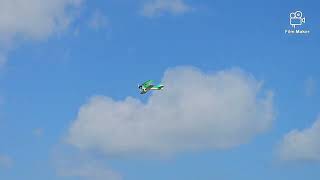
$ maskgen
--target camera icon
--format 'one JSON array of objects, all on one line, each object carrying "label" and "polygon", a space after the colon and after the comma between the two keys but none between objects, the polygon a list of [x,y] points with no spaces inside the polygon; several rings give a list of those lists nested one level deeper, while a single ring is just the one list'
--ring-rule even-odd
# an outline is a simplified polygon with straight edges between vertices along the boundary
[{"label": "camera icon", "polygon": [[297,26],[299,26],[303,24],[304,22],[305,24],[305,17],[303,17],[303,13],[301,11],[298,11],[290,13],[290,24],[294,29]]}]

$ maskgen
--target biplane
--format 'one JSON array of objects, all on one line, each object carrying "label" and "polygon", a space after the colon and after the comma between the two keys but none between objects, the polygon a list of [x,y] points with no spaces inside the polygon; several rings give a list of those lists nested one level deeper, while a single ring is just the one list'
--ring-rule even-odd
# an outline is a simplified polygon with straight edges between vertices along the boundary
[{"label": "biplane", "polygon": [[158,84],[160,85],[155,85],[153,84],[153,80],[149,80],[143,83],[144,84],[139,85],[140,93],[140,94],[144,94],[146,93],[150,90],[162,90],[164,87],[164,85]]}]

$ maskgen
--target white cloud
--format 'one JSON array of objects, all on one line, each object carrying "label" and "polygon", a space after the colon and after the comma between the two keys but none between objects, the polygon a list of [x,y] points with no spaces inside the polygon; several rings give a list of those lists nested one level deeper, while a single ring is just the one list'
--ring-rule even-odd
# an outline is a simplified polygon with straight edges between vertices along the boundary
[{"label": "white cloud", "polygon": [[305,84],[305,91],[306,95],[310,97],[314,95],[316,92],[316,82],[314,78],[312,77],[310,77],[306,79]]},{"label": "white cloud", "polygon": [[0,168],[5,168],[7,169],[12,167],[13,165],[13,160],[8,156],[4,155],[0,155]]},{"label": "white cloud", "polygon": [[89,27],[93,29],[97,30],[101,28],[105,28],[109,24],[108,19],[100,10],[95,10],[93,14],[89,21]]},{"label": "white cloud", "polygon": [[77,178],[83,180],[121,180],[122,176],[116,172],[112,170],[101,161],[96,158],[88,156],[87,154],[75,151],[70,150],[70,148],[62,148],[60,149],[56,149],[53,155],[54,157],[54,167],[56,168],[56,172],[60,179]]},{"label": "white cloud", "polygon": [[319,142],[320,134],[320,116],[310,128],[299,131],[300,130],[293,130],[284,136],[284,137],[279,147],[279,153],[282,160],[303,160],[307,161],[310,160],[314,160],[319,161],[320,159],[320,140]]},{"label": "white cloud", "polygon": [[176,15],[186,13],[193,9],[182,0],[149,0],[143,5],[142,14],[143,15],[149,17],[153,17],[159,15],[165,14],[166,13],[170,13]]},{"label": "white cloud", "polygon": [[81,107],[77,117],[70,129],[67,141],[81,149],[88,149],[99,150],[109,154],[118,154],[126,155],[134,153],[169,153],[207,149],[221,149],[234,147],[247,142],[256,135],[265,131],[270,127],[274,118],[272,96],[271,91],[265,95],[261,94],[261,83],[242,71],[234,69],[215,73],[204,73],[197,69],[190,67],[178,67],[166,71],[162,82],[166,86],[163,91],[152,94],[146,103],[128,96],[124,101],[116,101],[109,97],[99,96],[91,98],[89,102]]},{"label": "white cloud", "polygon": [[[82,0],[0,0],[0,52],[5,53],[13,46],[16,40],[26,39],[31,40],[39,40],[44,39],[55,33],[60,32],[66,28],[72,21],[75,15],[73,10],[78,8]],[[1,63],[6,58],[0,57]]]},{"label": "white cloud", "polygon": [[75,7],[79,5],[81,1],[79,0],[27,0],[29,1],[21,0],[0,0],[0,33],[3,39],[3,36],[11,38],[16,35],[20,35],[27,38],[32,38],[38,39],[47,37],[54,32],[56,32],[64,28],[69,24],[72,19],[72,15],[66,10],[69,8]]}]

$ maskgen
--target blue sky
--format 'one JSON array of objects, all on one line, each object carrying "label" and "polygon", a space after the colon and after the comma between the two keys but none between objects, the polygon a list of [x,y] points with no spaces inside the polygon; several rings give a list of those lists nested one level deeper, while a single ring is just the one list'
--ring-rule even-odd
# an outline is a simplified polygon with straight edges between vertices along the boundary
[{"label": "blue sky", "polygon": [[[314,138],[320,138],[320,128],[315,127],[320,110],[320,98],[319,87],[320,13],[315,7],[320,6],[318,1],[255,1],[249,0],[241,1],[175,0],[103,1],[99,0],[82,2],[65,0],[42,2],[34,0],[30,3],[31,14],[21,6],[13,7],[8,12],[0,13],[1,17],[12,16],[17,18],[0,18],[0,41],[0,52],[6,59],[0,69],[0,95],[1,99],[0,124],[0,179],[16,180],[21,179],[111,179],[139,180],[148,179],[201,179],[205,180],[220,179],[224,180],[239,179],[317,179],[320,175],[320,146]],[[80,107],[91,106],[89,99],[94,96],[110,97],[115,102],[126,104],[125,98],[130,97],[148,104],[149,99],[161,99],[161,92],[140,96],[136,85],[147,79],[158,81],[176,79],[169,75],[165,76],[166,72],[179,73],[174,67],[191,66],[197,68],[204,76],[217,77],[214,73],[237,68],[245,73],[229,73],[234,78],[243,78],[243,84],[254,88],[256,84],[251,85],[246,76],[253,77],[257,82],[264,82],[257,99],[265,99],[263,92],[271,91],[273,95],[272,108],[272,125],[229,147],[220,149],[210,145],[194,150],[184,148],[166,157],[152,152],[128,153],[116,152],[108,154],[109,143],[123,142],[110,138],[110,142],[91,132],[84,127],[83,138],[98,136],[97,144],[91,145],[77,136],[76,141],[65,143],[67,138],[74,135],[70,129],[78,122],[84,122],[79,112]],[[310,30],[310,34],[285,34],[285,29],[292,29],[289,23],[289,14],[297,10],[302,10],[307,22],[298,28]],[[109,119],[98,113],[93,117],[101,118],[105,124],[98,124],[108,131]],[[197,96],[196,83],[190,80],[188,87],[195,88],[194,96]],[[261,110],[256,103],[251,109]],[[240,132],[250,131],[246,125]],[[201,141],[204,135],[193,137]],[[0,4],[9,4],[11,2],[3,0]],[[146,13],[148,7],[156,7]],[[249,121],[254,124],[260,118]],[[101,111],[112,111],[112,107]],[[192,70],[185,70],[193,75]],[[48,8],[45,12],[40,8]],[[230,87],[238,87],[231,83]],[[165,119],[163,123],[171,122]],[[79,144],[85,144],[83,149]],[[39,16],[48,18],[38,19]],[[224,129],[228,130],[229,124]],[[290,134],[295,129],[299,129]]]}]

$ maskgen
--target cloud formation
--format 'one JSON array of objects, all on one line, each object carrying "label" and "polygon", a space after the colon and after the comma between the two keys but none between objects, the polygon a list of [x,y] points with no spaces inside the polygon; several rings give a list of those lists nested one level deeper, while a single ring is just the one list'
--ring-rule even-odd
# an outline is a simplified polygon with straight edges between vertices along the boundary
[{"label": "cloud formation", "polygon": [[71,23],[75,15],[73,10],[77,9],[81,5],[81,0],[0,0],[0,59],[0,63],[3,63],[5,60],[5,53],[9,50],[16,40],[24,39],[33,40],[39,40],[44,39],[55,33],[61,32],[63,30]]},{"label": "cloud formation", "polygon": [[220,149],[231,148],[247,142],[256,135],[265,131],[270,127],[274,118],[272,92],[266,92],[262,90],[262,84],[250,75],[238,69],[234,69],[212,73],[205,73],[193,67],[180,67],[166,70],[162,82],[166,86],[163,91],[153,93],[146,103],[128,96],[124,101],[116,101],[109,97],[103,96],[92,97],[89,102],[80,108],[78,116],[71,126],[67,140],[71,144],[81,149],[89,149],[98,150],[110,154],[126,155],[136,153],[170,153],[208,149]]},{"label": "cloud formation", "polygon": [[279,152],[280,156],[282,160],[291,160],[312,161],[319,161],[320,159],[320,140],[319,142],[320,134],[320,116],[310,128],[299,131],[300,130],[293,130],[284,136],[284,137],[280,145]]},{"label": "cloud formation", "polygon": [[183,14],[193,9],[182,0],[149,0],[143,5],[142,14],[143,15],[147,17],[152,17],[160,15],[167,13],[176,15]]}]

